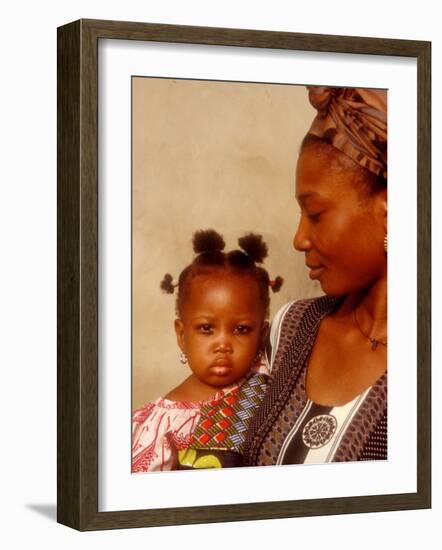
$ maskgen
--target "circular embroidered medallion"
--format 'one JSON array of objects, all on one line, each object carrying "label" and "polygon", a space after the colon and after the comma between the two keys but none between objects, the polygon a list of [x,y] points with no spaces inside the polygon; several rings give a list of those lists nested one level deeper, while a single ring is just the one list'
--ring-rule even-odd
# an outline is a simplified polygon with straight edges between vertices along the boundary
[{"label": "circular embroidered medallion", "polygon": [[304,427],[302,435],[303,442],[309,449],[317,449],[326,445],[332,439],[337,427],[337,422],[335,417],[331,415],[320,415],[311,419]]}]

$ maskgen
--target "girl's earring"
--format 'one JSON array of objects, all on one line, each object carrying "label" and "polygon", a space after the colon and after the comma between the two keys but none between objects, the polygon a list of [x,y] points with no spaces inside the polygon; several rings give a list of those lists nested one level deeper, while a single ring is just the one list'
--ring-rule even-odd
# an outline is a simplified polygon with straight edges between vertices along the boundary
[{"label": "girl's earring", "polygon": [[184,365],[185,364],[188,362],[188,359],[185,353],[183,352],[182,351],[179,357],[180,362]]},{"label": "girl's earring", "polygon": [[386,232],[384,239],[384,250],[387,254],[388,248],[388,236]]},{"label": "girl's earring", "polygon": [[255,365],[259,365],[262,359],[262,353],[260,352],[258,352],[253,361],[253,362]]}]

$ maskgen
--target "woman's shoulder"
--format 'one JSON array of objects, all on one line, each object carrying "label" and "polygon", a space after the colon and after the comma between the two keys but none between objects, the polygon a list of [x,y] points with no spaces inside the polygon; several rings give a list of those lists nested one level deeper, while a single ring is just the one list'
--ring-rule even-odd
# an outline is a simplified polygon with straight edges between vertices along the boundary
[{"label": "woman's shoulder", "polygon": [[310,298],[294,300],[285,304],[278,310],[273,319],[272,322],[271,332],[276,333],[283,323],[295,324],[307,313],[315,315],[321,315],[334,309],[339,300],[322,294],[322,296]]},{"label": "woman's shoulder", "polygon": [[335,298],[324,295],[317,297],[294,300],[282,306],[273,318],[270,331],[266,353],[272,366],[272,373],[274,370],[273,366],[277,351],[281,346],[288,347],[306,318],[312,321],[319,319],[334,309],[339,301]]},{"label": "woman's shoulder", "polygon": [[288,313],[292,314],[295,313],[301,314],[308,310],[313,310],[320,312],[332,310],[340,303],[340,299],[326,295],[320,295],[322,296],[292,300],[281,307],[276,314],[275,319],[279,316],[284,316]]}]

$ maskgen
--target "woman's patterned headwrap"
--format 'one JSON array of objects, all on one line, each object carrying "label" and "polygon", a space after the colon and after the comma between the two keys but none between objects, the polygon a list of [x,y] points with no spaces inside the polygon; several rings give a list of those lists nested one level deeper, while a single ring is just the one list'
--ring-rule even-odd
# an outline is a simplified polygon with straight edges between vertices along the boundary
[{"label": "woman's patterned headwrap", "polygon": [[375,175],[379,175],[387,179],[387,95],[386,90],[378,90],[363,88],[334,88],[318,86],[307,86],[309,93],[309,99],[312,105],[318,112],[308,133],[317,136],[338,149]]}]

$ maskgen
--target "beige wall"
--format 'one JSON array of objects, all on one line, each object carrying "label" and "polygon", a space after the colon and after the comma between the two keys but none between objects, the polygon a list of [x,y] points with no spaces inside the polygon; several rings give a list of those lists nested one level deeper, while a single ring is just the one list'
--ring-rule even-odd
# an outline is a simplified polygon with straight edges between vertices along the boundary
[{"label": "beige wall", "polygon": [[188,366],[180,365],[173,327],[175,296],[163,294],[158,287],[166,271],[176,277],[192,258],[191,237],[195,230],[212,227],[224,235],[228,249],[236,247],[236,239],[248,231],[261,232],[269,247],[269,256],[265,264],[271,276],[282,275],[286,281],[280,293],[272,295],[271,313],[289,300],[321,294],[320,288],[308,279],[303,256],[293,250],[292,239],[298,216],[298,209],[294,197],[294,172],[299,144],[313,118],[313,110],[309,105],[305,88],[301,86],[195,81],[147,78],[133,78],[133,408],[138,407],[170,390],[188,375]]}]

